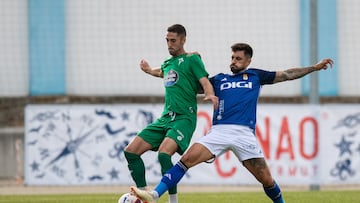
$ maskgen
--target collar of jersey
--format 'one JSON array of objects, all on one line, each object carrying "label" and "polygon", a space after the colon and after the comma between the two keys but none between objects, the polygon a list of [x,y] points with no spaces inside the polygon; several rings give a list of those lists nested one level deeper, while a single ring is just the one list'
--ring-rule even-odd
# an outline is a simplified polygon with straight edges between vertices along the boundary
[{"label": "collar of jersey", "polygon": [[176,59],[182,57],[186,55],[188,53],[186,53],[176,56],[172,56],[165,61],[165,63]]}]

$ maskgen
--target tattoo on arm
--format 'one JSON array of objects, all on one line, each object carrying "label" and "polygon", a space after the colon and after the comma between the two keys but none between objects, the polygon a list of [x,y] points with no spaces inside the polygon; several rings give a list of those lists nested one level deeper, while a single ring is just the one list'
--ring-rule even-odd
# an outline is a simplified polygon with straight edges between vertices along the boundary
[{"label": "tattoo on arm", "polygon": [[276,78],[274,82],[280,82],[284,81],[297,79],[302,77],[316,70],[314,66],[309,66],[311,67],[297,68],[288,69],[279,73]]}]

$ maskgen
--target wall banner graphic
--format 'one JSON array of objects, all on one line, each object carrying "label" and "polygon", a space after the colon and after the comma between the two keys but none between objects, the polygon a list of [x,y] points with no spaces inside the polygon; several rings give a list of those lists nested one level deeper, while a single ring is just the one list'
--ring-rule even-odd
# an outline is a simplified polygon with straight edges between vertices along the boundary
[{"label": "wall banner graphic", "polygon": [[[160,116],[163,109],[163,104],[119,104],[115,105],[28,105],[25,110],[25,159],[24,168],[26,185],[130,185],[134,184],[129,173],[123,151],[126,145],[135,137],[137,133]],[[256,135],[261,146],[266,159],[275,179],[284,184],[290,185],[311,184],[360,184],[360,105],[291,105],[261,104],[258,108]],[[203,163],[191,169],[182,180],[180,184],[256,184],[257,182],[242,165],[232,153],[228,152],[218,158],[211,164]],[[208,132],[211,126],[212,114],[212,105],[199,104],[197,127],[193,136],[192,143]],[[149,184],[156,183],[160,180],[161,174],[156,152],[147,152],[142,157],[146,167],[146,176]],[[180,155],[173,155],[173,164],[179,160]]]}]

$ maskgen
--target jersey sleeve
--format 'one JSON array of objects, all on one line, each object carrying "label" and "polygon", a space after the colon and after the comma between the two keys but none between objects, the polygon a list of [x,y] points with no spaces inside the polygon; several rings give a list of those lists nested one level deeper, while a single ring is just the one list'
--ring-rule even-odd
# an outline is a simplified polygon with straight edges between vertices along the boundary
[{"label": "jersey sleeve", "polygon": [[208,73],[205,69],[205,66],[203,62],[200,57],[196,54],[192,54],[194,55],[189,56],[191,61],[190,60],[193,73],[198,80],[204,77],[208,77],[209,74]]},{"label": "jersey sleeve", "polygon": [[211,83],[214,87],[215,80],[215,76],[211,76],[213,77],[209,77],[210,84]]},{"label": "jersey sleeve", "polygon": [[224,76],[224,74],[223,73],[219,73],[210,77],[209,78],[210,83],[214,86],[215,86],[216,81],[220,81]]},{"label": "jersey sleeve", "polygon": [[261,85],[272,84],[273,84],[276,74],[276,72],[274,71],[268,71],[260,69],[251,68],[250,70],[255,72],[258,75],[260,82]]}]

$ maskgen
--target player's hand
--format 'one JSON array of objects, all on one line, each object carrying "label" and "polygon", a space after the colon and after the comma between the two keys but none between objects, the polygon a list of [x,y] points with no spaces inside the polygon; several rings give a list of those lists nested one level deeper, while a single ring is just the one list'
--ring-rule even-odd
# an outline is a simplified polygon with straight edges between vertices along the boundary
[{"label": "player's hand", "polygon": [[327,59],[323,59],[318,63],[313,66],[317,69],[315,70],[319,70],[323,69],[326,70],[328,67],[329,65],[331,68],[334,63],[332,59],[326,58]]},{"label": "player's hand", "polygon": [[204,97],[204,101],[208,101],[210,100],[213,104],[213,108],[216,109],[218,108],[218,105],[219,101],[217,96],[213,95],[209,95]]},{"label": "player's hand", "polygon": [[147,61],[143,59],[141,60],[139,65],[143,72],[144,71],[146,73],[150,74],[151,70],[151,68]]}]

